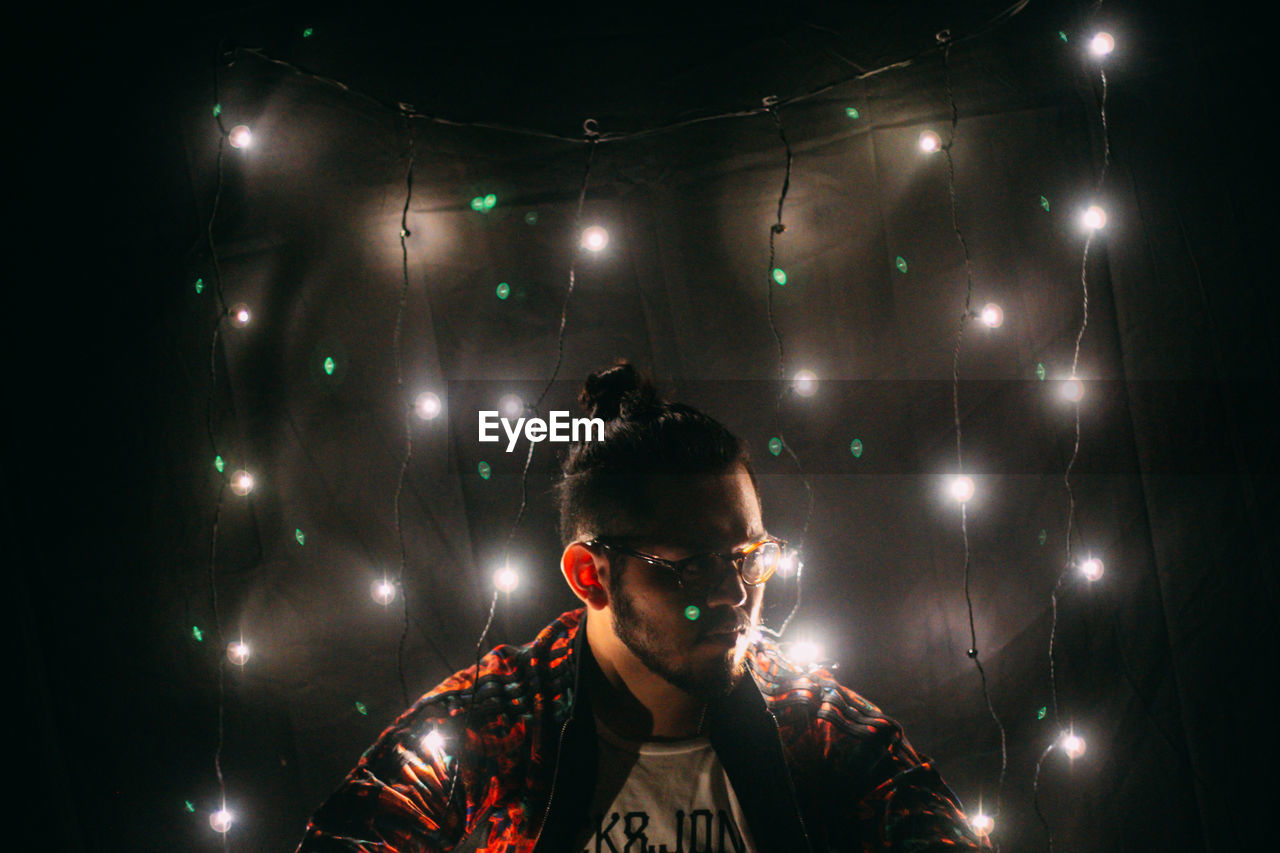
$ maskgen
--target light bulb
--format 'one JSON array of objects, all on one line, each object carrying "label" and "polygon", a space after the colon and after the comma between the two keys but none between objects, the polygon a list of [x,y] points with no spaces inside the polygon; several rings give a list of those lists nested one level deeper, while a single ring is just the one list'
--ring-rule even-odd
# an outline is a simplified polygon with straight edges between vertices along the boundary
[{"label": "light bulb", "polygon": [[791,576],[803,567],[799,557],[799,552],[793,550],[789,550],[784,552],[777,568],[777,574],[781,577],[786,578]]},{"label": "light bulb", "polygon": [[964,475],[959,475],[951,480],[949,490],[952,497],[960,503],[964,503],[973,497],[975,486],[971,478]]},{"label": "light bulb", "polygon": [[942,145],[940,136],[932,130],[928,130],[921,133],[919,140],[919,148],[926,153],[935,153],[941,149]]},{"label": "light bulb", "polygon": [[804,666],[812,664],[821,658],[822,654],[821,646],[815,642],[807,640],[802,640],[793,644],[788,656],[792,662]]},{"label": "light bulb", "polygon": [[215,832],[226,833],[230,828],[233,822],[233,814],[224,807],[212,813],[209,818],[210,826]]},{"label": "light bulb", "polygon": [[815,372],[808,370],[801,370],[794,375],[796,393],[802,396],[813,396],[817,390],[817,378]]},{"label": "light bulb", "polygon": [[433,729],[424,736],[421,741],[423,749],[437,757],[443,748],[444,742],[444,738],[437,729]]},{"label": "light bulb", "polygon": [[1073,760],[1081,756],[1085,751],[1085,743],[1083,739],[1073,733],[1064,735],[1060,742],[1060,744],[1065,753]]},{"label": "light bulb", "polygon": [[254,487],[254,479],[250,473],[244,470],[238,470],[232,474],[230,481],[230,487],[235,494],[239,496],[244,496],[250,493]]},{"label": "light bulb", "polygon": [[426,420],[430,420],[436,418],[440,413],[442,409],[442,404],[440,398],[435,394],[431,392],[425,392],[417,396],[414,406],[415,411],[419,418]]},{"label": "light bulb", "polygon": [[372,584],[371,591],[371,596],[376,602],[385,606],[390,604],[396,598],[396,588],[388,579],[384,578],[376,581]]},{"label": "light bulb", "polygon": [[971,819],[970,824],[975,833],[980,837],[984,837],[990,834],[994,828],[994,820],[989,816],[980,812]]},{"label": "light bulb", "polygon": [[227,645],[227,656],[229,661],[234,665],[242,666],[246,663],[250,656],[250,647],[242,641],[233,641]]},{"label": "light bulb", "polygon": [[1081,572],[1087,580],[1091,582],[1096,581],[1103,575],[1104,569],[1103,562],[1096,558],[1091,557],[1083,562],[1080,567]]},{"label": "light bulb", "polygon": [[250,147],[252,140],[252,135],[250,129],[244,125],[237,125],[228,133],[228,140],[231,146],[238,149],[244,149]]},{"label": "light bulb", "polygon": [[1083,398],[1084,390],[1082,382],[1076,378],[1070,378],[1064,382],[1062,389],[1063,397],[1067,400],[1073,402],[1078,402]]},{"label": "light bulb", "polygon": [[599,252],[605,248],[608,242],[609,238],[608,232],[602,226],[591,226],[582,231],[581,242],[582,247],[593,252]]},{"label": "light bulb", "polygon": [[1092,39],[1089,44],[1090,51],[1096,56],[1101,57],[1111,53],[1114,49],[1115,45],[1115,40],[1109,33],[1103,32],[1098,32]]},{"label": "light bulb", "polygon": [[1002,325],[1004,318],[1004,313],[1000,306],[994,303],[988,303],[982,310],[980,316],[982,322],[990,328],[997,328]]},{"label": "light bulb", "polygon": [[232,324],[239,328],[245,327],[250,323],[252,316],[250,310],[246,304],[242,303],[238,303],[230,309],[229,314]]},{"label": "light bulb", "polygon": [[495,586],[500,592],[509,593],[517,587],[519,582],[519,576],[517,572],[509,566],[505,566],[494,573],[493,580]]},{"label": "light bulb", "polygon": [[1090,205],[1082,215],[1081,220],[1082,224],[1087,230],[1094,231],[1102,229],[1106,224],[1107,218],[1105,210],[1097,205]]},{"label": "light bulb", "polygon": [[499,408],[504,416],[508,418],[518,418],[524,410],[524,404],[522,400],[519,396],[513,394],[509,394],[502,397],[499,402]]}]

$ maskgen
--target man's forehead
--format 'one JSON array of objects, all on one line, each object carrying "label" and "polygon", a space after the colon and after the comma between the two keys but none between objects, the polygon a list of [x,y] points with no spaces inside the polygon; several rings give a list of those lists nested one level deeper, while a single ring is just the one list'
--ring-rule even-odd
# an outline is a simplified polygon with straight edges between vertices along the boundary
[{"label": "man's forehead", "polygon": [[743,468],[738,467],[735,471],[713,475],[655,475],[649,480],[651,518],[637,520],[646,533],[660,535],[662,543],[694,549],[732,547],[758,538],[764,534],[758,499]]}]

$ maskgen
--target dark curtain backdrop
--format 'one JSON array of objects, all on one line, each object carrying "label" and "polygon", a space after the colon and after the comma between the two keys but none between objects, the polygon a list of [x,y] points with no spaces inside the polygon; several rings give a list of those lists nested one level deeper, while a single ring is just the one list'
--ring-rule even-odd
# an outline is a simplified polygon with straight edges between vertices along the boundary
[{"label": "dark curtain backdrop", "polygon": [[[285,4],[121,11],[30,10],[13,23],[10,57],[11,291],[18,296],[4,336],[11,392],[3,464],[14,620],[19,630],[15,775],[29,796],[16,820],[42,850],[211,850],[222,645],[244,632],[254,657],[225,671],[223,764],[238,851],[292,850],[308,816],[403,705],[397,656],[404,615],[369,598],[373,579],[400,571],[395,494],[405,454],[404,409],[422,389],[445,399],[442,418],[415,420],[402,500],[409,621],[402,674],[413,697],[469,661],[522,496],[528,500],[511,548],[523,585],[500,603],[489,643],[522,642],[574,601],[560,580],[552,500],[558,448],[539,444],[522,488],[523,452],[477,443],[476,413],[510,392],[535,400],[554,370],[588,147],[579,142],[402,119],[384,105],[580,138],[586,117],[613,134],[757,106],[911,57],[914,62],[784,106],[778,113],[794,156],[776,258],[789,280],[768,299],[768,246],[785,168],[785,147],[768,113],[724,119],[595,146],[582,216],[610,229],[609,251],[577,260],[558,374],[542,408],[568,409],[585,375],[624,355],[651,371],[668,395],[701,407],[752,442],[769,529],[806,545],[803,601],[792,634],[820,637],[842,680],[898,718],[971,810],[993,810],[1001,750],[970,659],[959,512],[940,492],[956,465],[951,378],[954,331],[966,294],[965,259],[952,225],[946,162],[915,147],[923,128],[951,137],[947,72],[933,34],[950,27],[949,78],[959,117],[953,150],[957,215],[972,258],[975,303],[1000,302],[1008,319],[998,331],[969,325],[960,362],[964,455],[979,489],[967,512],[974,621],[995,707],[1007,727],[1009,761],[996,837],[1006,851],[1047,849],[1030,788],[1036,762],[1056,731],[1049,677],[1050,596],[1065,558],[1073,416],[1050,389],[1069,370],[1081,316],[1082,237],[1074,223],[1104,160],[1098,79],[1079,49],[1094,20],[1117,35],[1106,100],[1111,163],[1101,195],[1111,220],[1090,248],[1080,453],[1073,469],[1073,553],[1103,556],[1103,580],[1062,584],[1055,632],[1059,714],[1089,742],[1076,763],[1051,754],[1041,770],[1039,805],[1061,851],[1266,849],[1275,752],[1268,716],[1276,647],[1276,456],[1269,417],[1277,399],[1272,164],[1262,22],[1222,4],[1033,3],[994,25],[1001,3],[852,4],[328,9]],[[245,330],[224,323],[211,363],[217,276],[205,229],[218,196],[213,243],[225,299],[255,311]],[[393,343],[403,284],[399,230],[412,132],[413,177],[398,389]],[[804,367],[821,377],[813,397],[787,396],[776,421],[778,329],[788,376]],[[259,479],[249,499],[220,494],[210,431],[230,468],[249,466]],[[225,125],[251,125],[255,147],[218,153],[214,64]],[[774,580],[766,616],[775,628],[795,602],[796,580]],[[767,450],[781,430],[799,461]],[[498,203],[484,214],[469,201],[490,192]],[[349,92],[271,60],[347,84]]]}]

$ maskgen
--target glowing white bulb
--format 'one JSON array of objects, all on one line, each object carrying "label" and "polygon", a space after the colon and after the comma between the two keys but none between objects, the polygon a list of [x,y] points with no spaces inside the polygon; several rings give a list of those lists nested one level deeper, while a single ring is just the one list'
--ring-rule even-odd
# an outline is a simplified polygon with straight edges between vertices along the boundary
[{"label": "glowing white bulb", "polygon": [[780,577],[786,578],[795,574],[803,565],[799,558],[799,552],[792,550],[784,552],[777,569],[777,572]]},{"label": "glowing white bulb", "polygon": [[383,578],[376,581],[372,584],[371,591],[371,596],[376,602],[385,606],[390,604],[396,598],[396,586],[387,579]]},{"label": "glowing white bulb", "polygon": [[239,496],[244,496],[250,493],[254,487],[254,479],[250,473],[244,470],[238,470],[231,475],[230,482],[230,487],[235,494]]},{"label": "glowing white bulb", "polygon": [[982,310],[980,314],[981,321],[990,328],[997,328],[1002,325],[1004,318],[1004,313],[1000,306],[994,303],[988,303]]},{"label": "glowing white bulb", "polygon": [[424,750],[438,757],[439,753],[443,750],[444,742],[444,738],[437,729],[433,729],[424,736],[421,741]]},{"label": "glowing white bulb", "polygon": [[1097,205],[1090,205],[1081,216],[1081,223],[1087,230],[1094,231],[1101,229],[1106,226],[1107,218],[1105,210]]},{"label": "glowing white bulb", "polygon": [[1095,56],[1104,56],[1112,52],[1115,46],[1115,40],[1109,33],[1103,32],[1098,32],[1092,39],[1089,44],[1090,50]]},{"label": "glowing white bulb", "polygon": [[919,140],[920,149],[926,153],[935,153],[941,149],[942,145],[940,135],[930,129],[921,133]]},{"label": "glowing white bulb", "polygon": [[239,303],[230,309],[229,314],[233,325],[239,328],[246,327],[250,322],[252,317],[249,307],[243,303]]},{"label": "glowing white bulb", "polygon": [[1088,581],[1097,581],[1103,575],[1104,567],[1102,561],[1096,558],[1091,557],[1082,563],[1080,567],[1081,572]]},{"label": "glowing white bulb", "polygon": [[817,378],[815,372],[808,370],[801,370],[794,375],[796,393],[802,396],[811,396],[817,392]]},{"label": "glowing white bulb", "polygon": [[495,586],[500,592],[508,593],[512,591],[518,586],[519,580],[519,576],[517,572],[509,566],[505,566],[494,573],[493,580]]},{"label": "glowing white bulb", "polygon": [[794,642],[788,655],[792,662],[803,666],[807,666],[814,663],[822,657],[822,649],[818,643],[807,640]]},{"label": "glowing white bulb", "polygon": [[250,147],[252,140],[252,135],[250,129],[244,125],[237,125],[228,133],[228,140],[231,146],[238,149],[244,149]]},{"label": "glowing white bulb", "polygon": [[233,641],[227,645],[227,656],[229,661],[234,665],[242,666],[246,663],[250,656],[250,647],[242,641]]},{"label": "glowing white bulb", "polygon": [[974,481],[966,475],[959,475],[951,480],[949,490],[952,497],[960,503],[964,503],[973,497],[975,489]]},{"label": "glowing white bulb", "polygon": [[989,835],[994,830],[994,822],[993,818],[980,812],[971,819],[970,824],[975,833],[981,837]]},{"label": "glowing white bulb", "polygon": [[230,828],[233,822],[233,814],[224,807],[212,813],[209,818],[209,822],[211,827],[215,832],[226,833]]},{"label": "glowing white bulb", "polygon": [[435,394],[431,392],[425,392],[417,396],[414,406],[416,414],[423,420],[430,420],[436,418],[442,410],[442,404],[440,398]]},{"label": "glowing white bulb", "polygon": [[509,394],[502,397],[499,401],[499,408],[503,416],[509,418],[519,418],[524,410],[524,403],[519,396],[513,394]]},{"label": "glowing white bulb", "polygon": [[599,252],[605,248],[608,242],[609,238],[608,232],[602,226],[591,226],[582,231],[581,242],[582,247],[593,252]]},{"label": "glowing white bulb", "polygon": [[1082,383],[1079,379],[1071,378],[1064,382],[1062,393],[1065,399],[1072,402],[1078,402],[1083,398],[1084,388]]},{"label": "glowing white bulb", "polygon": [[1060,744],[1065,753],[1073,760],[1081,756],[1085,751],[1085,741],[1080,737],[1072,733],[1066,735],[1061,739]]}]

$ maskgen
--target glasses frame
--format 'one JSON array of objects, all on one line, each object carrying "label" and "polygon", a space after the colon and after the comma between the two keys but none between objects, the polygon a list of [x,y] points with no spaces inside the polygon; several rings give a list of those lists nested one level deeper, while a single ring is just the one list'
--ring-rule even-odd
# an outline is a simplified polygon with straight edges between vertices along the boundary
[{"label": "glasses frame", "polygon": [[[747,587],[761,587],[776,573],[777,565],[763,578],[755,582],[748,581],[743,575],[743,570],[747,557],[762,546],[773,543],[778,545],[781,552],[779,560],[780,565],[788,544],[786,540],[774,537],[767,537],[749,546],[741,551],[699,553],[677,560],[668,560],[611,542],[603,538],[594,538],[581,544],[588,548],[596,546],[642,560],[671,572],[678,586],[683,590],[687,587],[682,573],[685,565],[707,557],[716,557],[722,562],[730,563],[739,580]],[[708,587],[709,590],[724,581],[721,577],[716,583]]]}]

